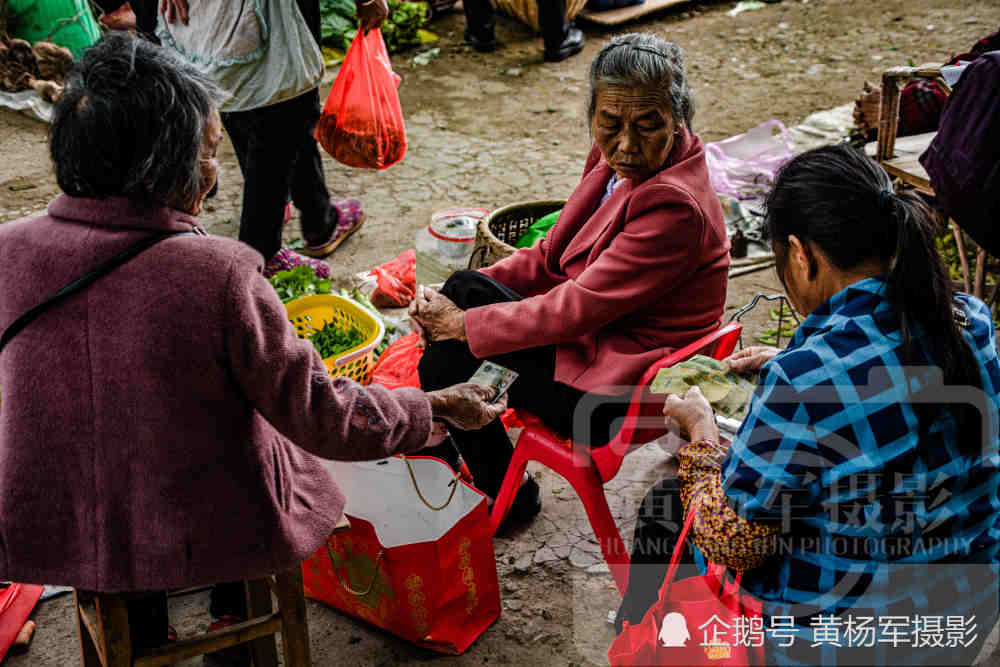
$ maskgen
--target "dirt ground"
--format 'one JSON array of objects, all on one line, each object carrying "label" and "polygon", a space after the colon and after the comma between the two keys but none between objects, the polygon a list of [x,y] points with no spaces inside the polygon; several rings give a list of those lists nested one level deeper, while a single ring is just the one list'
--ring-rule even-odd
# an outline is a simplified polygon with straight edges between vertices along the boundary
[{"label": "dirt ground", "polygon": [[[497,31],[504,48],[489,56],[475,53],[462,43],[463,16],[459,8],[443,14],[431,27],[440,37],[441,56],[423,67],[412,63],[416,51],[394,57],[410,145],[404,162],[382,173],[352,170],[325,159],[328,183],[335,196],[361,196],[368,208],[367,224],[329,259],[335,275],[341,280],[412,247],[415,234],[434,211],[453,206],[497,207],[519,201],[567,197],[577,182],[590,144],[584,117],[589,61],[609,37],[622,32],[652,31],[686,49],[689,75],[697,100],[695,129],[705,141],[723,139],[774,117],[791,126],[812,112],[851,102],[866,79],[875,82],[888,66],[943,61],[1000,25],[1000,5],[994,0],[785,0],[761,10],[726,16],[734,2],[692,2],[611,31],[583,24],[588,43],[583,53],[561,64],[543,64],[541,40],[516,22],[500,18]],[[560,478],[536,469],[546,495],[542,516],[523,533],[496,542],[505,608],[501,619],[461,657],[441,657],[416,648],[313,602],[308,603],[314,664],[390,665],[418,663],[548,665],[606,664],[606,649],[614,634],[604,618],[618,605],[610,575],[601,571],[583,511]],[[41,212],[57,192],[46,150],[46,124],[0,109],[0,223]],[[10,667],[76,665],[78,650],[70,600],[65,596],[38,607],[39,631],[28,654],[8,659]],[[633,457],[608,491],[616,498],[613,509],[629,542],[637,503],[665,469],[663,453],[648,449]],[[231,147],[226,143],[221,156],[220,196],[211,203],[203,219],[212,233],[236,236],[240,211],[241,177]],[[734,279],[730,284],[729,309],[739,307],[757,291],[780,291],[771,270]],[[198,613],[176,622],[182,634],[206,629],[203,599],[188,604]],[[749,320],[747,343],[766,320]],[[286,229],[289,242],[299,235],[295,220]],[[335,73],[329,72],[324,93]]]}]

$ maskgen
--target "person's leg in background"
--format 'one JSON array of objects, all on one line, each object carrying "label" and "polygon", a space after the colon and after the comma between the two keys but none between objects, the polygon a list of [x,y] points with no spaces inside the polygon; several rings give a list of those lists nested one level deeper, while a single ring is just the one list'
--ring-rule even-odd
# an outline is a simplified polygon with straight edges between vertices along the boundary
[{"label": "person's leg in background", "polygon": [[158,18],[158,14],[159,0],[130,0],[130,4],[136,17],[136,26],[138,33],[159,44],[159,40],[155,35]]},{"label": "person's leg in background", "polygon": [[125,601],[128,617],[131,643],[133,647],[140,649],[156,648],[176,639],[176,634],[171,634],[168,617],[167,591],[159,591]]},{"label": "person's leg in background", "polygon": [[566,20],[566,5],[565,0],[536,0],[538,4],[539,21],[544,43],[544,60],[551,62],[556,62],[564,60],[582,51],[584,41],[583,33],[571,22]]},{"label": "person's leg in background", "polygon": [[235,150],[244,180],[239,239],[258,250],[267,262],[280,250],[283,215],[289,189],[290,176],[295,156],[295,146],[288,141],[287,130],[279,138],[268,132],[275,126],[281,132],[280,123],[269,122],[269,118],[280,115],[280,107],[288,103],[280,103],[271,107],[222,114],[223,124]]},{"label": "person's leg in background", "polygon": [[[669,476],[649,490],[640,506],[635,528],[629,575],[629,585],[615,620],[616,632],[620,634],[624,620],[634,625],[640,622],[645,614],[656,601],[685,518],[678,480]],[[694,563],[693,555],[689,548],[684,550],[681,560],[682,564],[690,565]]]},{"label": "person's leg in background", "polygon": [[491,52],[497,49],[499,45],[495,37],[495,29],[496,15],[495,10],[490,0],[463,0],[463,7],[466,17],[465,40],[477,51],[483,53]]},{"label": "person's leg in background", "polygon": [[[207,631],[213,632],[247,620],[248,614],[245,585],[243,581],[237,581],[217,584],[211,588],[209,612],[213,620]],[[204,655],[204,664],[212,666],[227,667],[249,667],[252,661],[250,650],[248,644],[242,644]]]},{"label": "person's leg in background", "polygon": [[[294,162],[290,191],[292,201],[300,213],[300,224],[306,245],[301,253],[312,257],[324,257],[332,253],[340,244],[361,226],[365,218],[362,202],[355,198],[339,199],[331,202],[318,145],[314,137],[315,128],[321,113],[321,103],[318,89],[307,92],[296,99],[301,103],[294,109],[298,113],[294,122],[301,129],[298,154]],[[297,6],[317,44],[321,43],[321,14],[319,0],[297,0]]]},{"label": "person's leg in background", "polygon": [[330,277],[329,267],[323,262],[303,257],[281,246],[284,214],[291,186],[295,165],[302,147],[302,108],[309,106],[309,100],[301,97],[258,109],[222,114],[223,124],[235,149],[244,179],[243,195],[239,239],[258,250],[265,258],[265,276],[300,265],[311,266],[321,278]]}]

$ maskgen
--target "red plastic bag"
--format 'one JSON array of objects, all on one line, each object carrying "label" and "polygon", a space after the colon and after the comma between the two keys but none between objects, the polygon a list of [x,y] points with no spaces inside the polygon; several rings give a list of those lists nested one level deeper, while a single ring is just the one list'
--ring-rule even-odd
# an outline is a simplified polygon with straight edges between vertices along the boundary
[{"label": "red plastic bag", "polygon": [[412,300],[415,294],[416,283],[415,266],[415,249],[409,249],[393,260],[373,268],[368,275],[375,275],[377,282],[377,287],[371,297],[373,304],[380,308],[406,307]]},{"label": "red plastic bag", "polygon": [[418,372],[418,366],[424,349],[416,347],[420,337],[415,333],[411,333],[390,344],[379,358],[373,370],[371,381],[391,389],[396,389],[402,387],[421,387]]},{"label": "red plastic bag", "polygon": [[709,563],[705,575],[676,580],[677,570],[698,510],[697,504],[688,513],[682,530],[677,540],[668,571],[655,602],[635,626],[625,620],[622,632],[612,643],[607,654],[611,667],[635,667],[647,665],[689,667],[707,666],[720,667],[757,667],[767,664],[762,630],[755,640],[752,629],[746,638],[736,630],[729,634],[724,628],[736,627],[740,618],[750,628],[763,628],[762,602],[740,588],[741,574],[737,573],[734,582],[728,582],[725,566]]},{"label": "red plastic bag", "polygon": [[385,169],[403,159],[406,148],[405,129],[397,89],[400,79],[392,70],[390,61],[380,30],[372,29],[365,36],[360,29],[352,42],[325,104],[315,132],[316,139],[331,156],[347,166],[363,168]]}]

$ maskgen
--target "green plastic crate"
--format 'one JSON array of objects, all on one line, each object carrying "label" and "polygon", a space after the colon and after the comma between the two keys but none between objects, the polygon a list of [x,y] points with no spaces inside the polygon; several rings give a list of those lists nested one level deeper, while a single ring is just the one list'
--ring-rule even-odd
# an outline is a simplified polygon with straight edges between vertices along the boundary
[{"label": "green plastic crate", "polygon": [[46,40],[69,49],[78,60],[83,52],[101,38],[101,30],[93,15],[88,0],[8,0],[9,23],[8,30],[11,36],[24,39],[30,43]]}]

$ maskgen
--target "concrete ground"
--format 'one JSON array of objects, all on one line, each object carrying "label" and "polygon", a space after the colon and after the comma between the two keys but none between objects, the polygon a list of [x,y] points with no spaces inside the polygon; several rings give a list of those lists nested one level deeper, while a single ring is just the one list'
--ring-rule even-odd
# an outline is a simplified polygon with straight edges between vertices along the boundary
[{"label": "concrete ground", "polygon": [[[357,171],[324,159],[329,185],[336,194],[362,196],[368,208],[368,223],[330,258],[335,275],[342,281],[413,246],[414,235],[434,211],[455,206],[497,207],[519,201],[566,197],[577,182],[590,142],[584,117],[587,66],[602,44],[615,33],[649,30],[683,45],[698,106],[694,129],[707,141],[728,137],[775,117],[790,126],[813,112],[852,102],[865,79],[876,81],[886,67],[914,62],[941,62],[1000,25],[1000,7],[995,0],[788,0],[730,18],[731,1],[692,2],[612,31],[584,25],[588,42],[584,53],[560,64],[542,64],[540,39],[515,22],[501,18],[497,34],[505,47],[492,55],[475,54],[462,44],[462,12],[447,12],[431,26],[441,37],[440,56],[425,67],[412,63],[413,52],[394,57],[409,139],[407,159],[385,172]],[[314,665],[385,665],[431,663],[462,665],[603,665],[613,633],[606,614],[618,605],[617,595],[578,499],[562,479],[536,466],[530,469],[542,485],[544,509],[532,526],[495,542],[503,601],[503,616],[462,657],[441,656],[417,648],[315,602],[307,603]],[[57,192],[46,152],[46,126],[36,121],[0,109],[0,223],[41,211]],[[40,604],[35,617],[40,628],[28,653],[6,660],[11,667],[54,667],[78,663],[78,648],[69,597]],[[617,477],[607,485],[607,499],[628,543],[637,506],[647,489],[669,472],[668,457],[655,443],[631,455]],[[211,232],[235,237],[239,221],[241,178],[229,143],[222,149],[221,193],[202,218]],[[731,280],[728,307],[730,313],[758,291],[781,291],[771,271],[764,271]],[[193,598],[173,611],[181,636],[206,630],[205,599]],[[766,313],[747,320],[747,341],[768,324]],[[288,241],[299,235],[295,219],[287,228]]]}]

